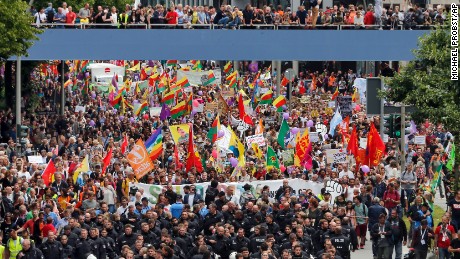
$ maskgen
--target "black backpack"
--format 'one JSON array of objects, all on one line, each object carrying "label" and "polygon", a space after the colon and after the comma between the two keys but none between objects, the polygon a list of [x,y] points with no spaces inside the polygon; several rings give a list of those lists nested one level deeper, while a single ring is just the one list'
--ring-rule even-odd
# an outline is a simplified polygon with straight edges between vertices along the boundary
[{"label": "black backpack", "polygon": [[208,205],[213,202],[214,202],[217,195],[218,195],[218,191],[217,189],[212,187],[208,187],[205,193],[206,195],[205,200],[205,204]]}]

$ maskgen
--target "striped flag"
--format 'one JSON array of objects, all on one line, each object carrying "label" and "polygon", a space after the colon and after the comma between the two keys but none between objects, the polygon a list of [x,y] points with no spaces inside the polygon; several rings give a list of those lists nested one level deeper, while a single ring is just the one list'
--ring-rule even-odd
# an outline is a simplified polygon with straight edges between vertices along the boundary
[{"label": "striped flag", "polygon": [[161,126],[153,133],[150,138],[146,140],[145,145],[147,151],[148,151],[150,159],[153,161],[157,159],[162,153],[163,149],[163,144],[162,139],[163,139]]}]

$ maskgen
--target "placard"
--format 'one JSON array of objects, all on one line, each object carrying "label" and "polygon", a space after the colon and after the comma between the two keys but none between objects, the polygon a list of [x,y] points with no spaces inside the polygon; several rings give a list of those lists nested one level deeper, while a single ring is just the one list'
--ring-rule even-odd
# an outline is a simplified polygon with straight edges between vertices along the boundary
[{"label": "placard", "polygon": [[252,143],[256,143],[260,146],[264,146],[266,145],[264,136],[262,135],[264,134],[256,134],[258,135],[254,135],[246,137],[246,145],[247,143],[248,147],[252,147],[251,146]]},{"label": "placard", "polygon": [[86,109],[86,107],[84,106],[78,106],[78,104],[75,108],[75,113],[77,113],[81,112],[85,113]]},{"label": "placard", "polygon": [[318,132],[310,132],[309,134],[309,138],[311,142],[315,143],[319,142],[320,138],[319,140],[319,136]]},{"label": "placard", "polygon": [[227,98],[233,97],[235,94],[235,92],[233,88],[229,88],[231,89],[222,89],[221,92],[222,97],[226,99]]},{"label": "placard", "polygon": [[335,163],[344,163],[346,162],[346,158],[347,156],[345,151],[344,150],[334,149],[327,149],[326,152],[326,159],[328,164]]},{"label": "placard", "polygon": [[44,164],[45,162],[42,156],[28,156],[27,159],[28,157],[28,162],[32,164]]},{"label": "placard", "polygon": [[346,118],[347,116],[351,118],[352,116],[352,97],[350,96],[338,96],[337,99],[337,103],[340,109],[340,112],[342,116],[342,118]]},{"label": "placard", "polygon": [[332,101],[328,102],[328,107],[330,108],[334,108],[336,104],[336,102],[335,101]]},{"label": "placard", "polygon": [[294,149],[289,149],[285,150],[281,153],[281,157],[285,166],[293,165],[294,161]]},{"label": "placard", "polygon": [[218,103],[214,102],[210,103],[206,103],[205,108],[206,112],[207,111],[215,112],[218,108]]},{"label": "placard", "polygon": [[384,134],[383,138],[383,142],[386,143],[389,141],[389,135],[385,134]]},{"label": "placard", "polygon": [[152,117],[156,117],[155,116],[157,117],[160,116],[162,108],[163,107],[150,107],[149,112],[150,112],[150,116]]},{"label": "placard", "polygon": [[415,136],[414,139],[414,144],[419,145],[425,145],[426,143],[426,136],[424,135],[420,136]]},{"label": "placard", "polygon": [[360,148],[366,149],[367,147],[367,138],[360,138],[359,145]]}]

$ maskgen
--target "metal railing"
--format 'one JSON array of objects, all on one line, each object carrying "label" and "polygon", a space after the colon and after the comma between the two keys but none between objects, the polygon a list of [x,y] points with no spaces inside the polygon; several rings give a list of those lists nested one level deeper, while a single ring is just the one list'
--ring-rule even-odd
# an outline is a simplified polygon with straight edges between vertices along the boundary
[{"label": "metal railing", "polygon": [[407,30],[411,29],[420,30],[431,30],[436,29],[436,25],[404,25],[399,24],[395,26],[387,25],[356,25],[334,24],[317,24],[314,28],[312,24],[303,25],[277,24],[263,24],[243,25],[245,24],[233,25],[231,23],[223,24],[98,24],[94,23],[86,24],[72,24],[50,23],[33,23],[32,26],[43,29],[206,29],[210,30],[229,29],[254,30],[254,29],[267,30],[348,30]]}]

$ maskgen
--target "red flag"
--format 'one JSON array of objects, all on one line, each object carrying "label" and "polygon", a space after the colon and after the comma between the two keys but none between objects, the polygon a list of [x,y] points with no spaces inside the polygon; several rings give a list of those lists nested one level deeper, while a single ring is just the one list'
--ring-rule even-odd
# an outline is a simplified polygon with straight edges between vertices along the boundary
[{"label": "red flag", "polygon": [[366,160],[366,150],[364,149],[358,149],[357,154],[356,158],[355,156],[356,164],[356,169],[358,172],[361,165],[365,164]]},{"label": "red flag", "polygon": [[148,77],[148,76],[143,68],[141,71],[140,78],[140,80],[143,81],[147,79]]},{"label": "red flag", "polygon": [[310,170],[312,167],[313,166],[311,153],[312,151],[312,142],[310,141],[308,146],[305,152],[304,161],[305,161],[304,166],[307,170]]},{"label": "red flag", "polygon": [[183,165],[180,161],[178,152],[177,145],[175,145],[174,147],[174,151],[175,167],[176,171],[177,169],[181,169]]},{"label": "red flag", "polygon": [[305,86],[303,82],[303,80],[301,80],[299,86],[300,84],[299,89],[299,94],[304,94],[306,91]]},{"label": "red flag", "polygon": [[192,127],[190,127],[189,132],[189,133],[188,154],[186,162],[186,170],[189,171],[190,171],[192,167],[195,167],[198,172],[202,172],[203,171],[203,167],[201,163],[200,158],[198,154],[195,150],[194,148],[193,137]]},{"label": "red flag", "polygon": [[385,152],[385,145],[375,127],[373,123],[371,123],[370,130],[368,133],[367,144],[367,149],[366,149],[369,166],[375,166],[379,164],[381,159]]},{"label": "red flag", "polygon": [[353,130],[349,140],[348,142],[347,151],[354,155],[355,159],[357,159],[359,147],[358,146],[358,138],[357,133],[356,126],[353,126]]},{"label": "red flag", "polygon": [[337,86],[336,90],[331,97],[331,100],[335,100],[336,98],[339,94],[338,88]]},{"label": "red flag", "polygon": [[56,168],[52,159],[50,159],[50,160],[44,171],[42,175],[43,182],[44,182],[46,186],[49,186],[51,184],[52,180],[52,178],[55,172],[56,172]]},{"label": "red flag", "polygon": [[128,139],[126,134],[123,139],[123,140],[121,147],[121,151],[123,155],[126,151],[127,146],[128,148]]},{"label": "red flag", "polygon": [[243,99],[242,94],[239,94],[238,108],[239,110],[239,118],[245,122],[245,123],[250,125],[254,125],[253,121],[252,120],[249,115],[247,115],[245,111]]},{"label": "red flag", "polygon": [[103,162],[102,175],[105,175],[105,172],[107,168],[110,164],[112,157],[113,151],[112,153],[113,149],[111,148],[103,159]]},{"label": "red flag", "polygon": [[289,80],[285,77],[283,77],[283,78],[280,84],[282,85],[280,86],[286,87],[286,86],[289,82]]}]

